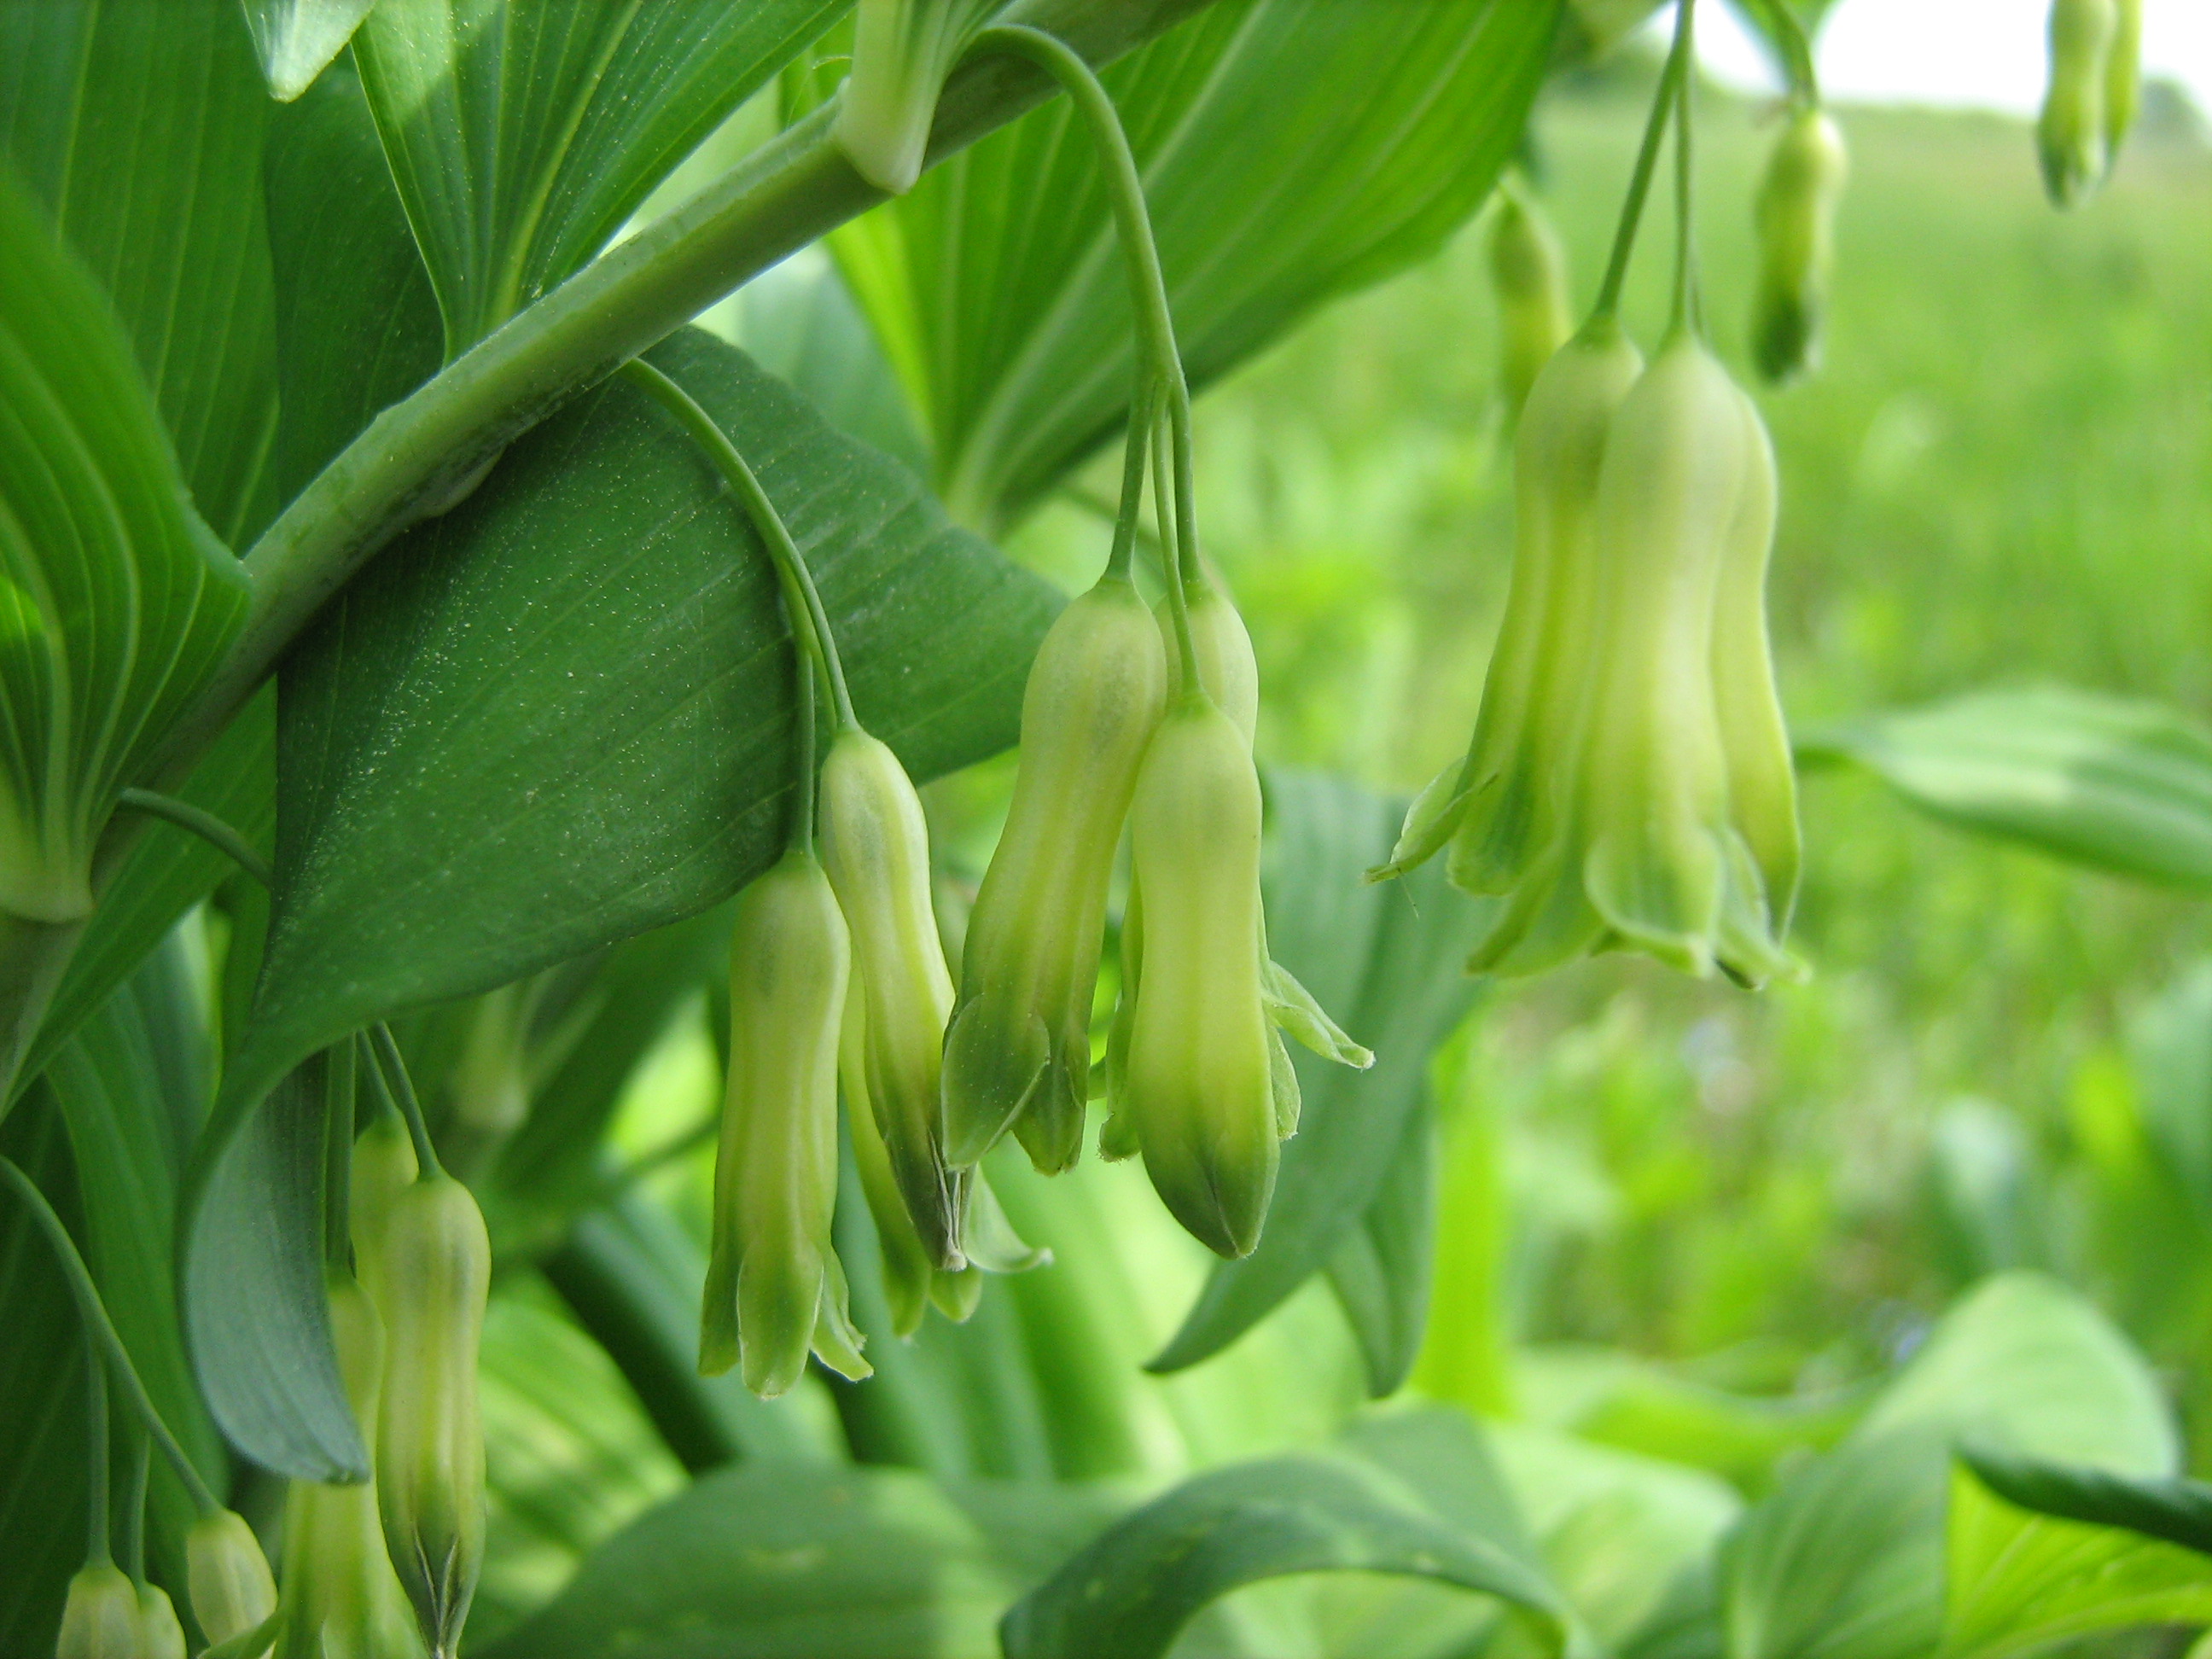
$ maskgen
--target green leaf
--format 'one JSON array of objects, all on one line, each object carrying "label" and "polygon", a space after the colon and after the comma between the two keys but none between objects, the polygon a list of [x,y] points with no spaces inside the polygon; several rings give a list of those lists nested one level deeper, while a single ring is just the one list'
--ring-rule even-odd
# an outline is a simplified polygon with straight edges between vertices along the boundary
[{"label": "green leaf", "polygon": [[1353,1333],[1363,1358],[1369,1396],[1380,1399],[1395,1392],[1411,1372],[1424,1339],[1433,1268],[1436,1212],[1436,1131],[1430,1111],[1418,1110],[1407,1116],[1399,1147],[1364,1215],[1332,1254],[1326,1267],[1332,1288]]},{"label": "green leaf", "polygon": [[313,83],[348,42],[376,0],[241,0],[247,24],[270,94],[285,103],[297,99]]},{"label": "green leaf", "polygon": [[2212,734],[2165,707],[2076,690],[2051,688],[1977,693],[1927,708],[1870,717],[1799,737],[1798,751],[1803,761],[1850,760],[1870,769],[1916,806],[1962,827],[2023,842],[2057,856],[2111,872],[2199,891],[2212,890]]},{"label": "green leaf", "polygon": [[2179,1449],[2157,1382],[2123,1336],[2078,1295],[2038,1274],[2014,1273],[1992,1278],[1953,1309],[1840,1448],[1802,1467],[1750,1514],[1728,1553],[1723,1577],[1729,1659],[1904,1659],[1928,1652],[1942,1633],[1945,1515],[1953,1446],[1965,1437],[2127,1474],[2165,1475],[2176,1465]]},{"label": "green leaf", "polygon": [[839,15],[846,0],[751,0],[750,4],[672,5],[622,0],[580,7],[562,0],[380,0],[354,38],[354,51],[395,178],[437,291],[451,359],[592,258],[662,179],[730,112]]},{"label": "green leaf", "polygon": [[[9,1336],[0,1346],[0,1421],[9,1425],[0,1443],[0,1653],[43,1656],[53,1652],[67,1580],[83,1561],[87,1538],[85,1347],[71,1295],[48,1241],[23,1205],[0,1200],[0,1327]],[[73,1232],[82,1235],[75,1174],[65,1129],[49,1091],[34,1090],[0,1126],[0,1153],[14,1160],[51,1199]]]},{"label": "green leaf", "polygon": [[191,508],[170,446],[112,312],[27,192],[0,167],[0,702],[12,716],[0,731],[0,907],[47,921],[70,921],[89,911],[92,847],[122,787],[136,781],[167,732],[216,668],[244,617],[247,586],[240,567]]},{"label": "green leaf", "polygon": [[[105,892],[70,962],[18,1077],[26,1085],[91,1013],[97,1009],[186,912],[236,871],[230,860],[204,840],[165,822],[145,825],[141,839]],[[275,697],[272,687],[247,703],[196,768],[177,796],[223,820],[264,854],[270,844],[275,822]]]},{"label": "green leaf", "polygon": [[2057,1517],[2017,1506],[1974,1477],[1984,1469],[2039,1497],[2089,1498],[2087,1507],[2117,1510],[2162,1525],[2184,1517],[2201,1546],[2206,1536],[2206,1488],[2197,1487],[2177,1509],[2173,1502],[2179,1482],[2160,1482],[2142,1493],[2104,1472],[1972,1458],[1954,1472],[1950,1497],[1947,1600],[1942,1654],[1948,1659],[2002,1659],[2097,1632],[2154,1625],[2212,1623],[2212,1561],[2205,1554],[2113,1525]]},{"label": "green leaf", "polygon": [[163,419],[200,514],[228,545],[242,548],[273,508],[264,474],[276,413],[275,353],[260,157],[268,102],[234,0],[161,0],[159,4],[121,5],[94,0],[42,0],[0,7],[0,149],[4,149],[112,304]]},{"label": "green leaf", "polygon": [[1993,1446],[1968,1443],[1960,1448],[1960,1461],[1992,1495],[2020,1509],[2091,1525],[2123,1528],[2212,1557],[2212,1485],[2185,1478],[2149,1479],[2116,1474],[2110,1470],[2027,1456]]},{"label": "green leaf", "polygon": [[976,1481],[940,1486],[913,1473],[767,1462],[708,1474],[600,1547],[553,1603],[478,1654],[485,1659],[592,1659],[616,1651],[633,1659],[996,1659],[994,1622],[1006,1601],[1094,1531],[1115,1504],[1109,1495],[1075,1489]]},{"label": "green leaf", "polygon": [[1455,1526],[1428,1509],[1407,1486],[1373,1466],[1348,1458],[1304,1456],[1264,1460],[1201,1474],[1115,1525],[1009,1611],[1001,1629],[1006,1659],[1150,1659],[1166,1653],[1182,1626],[1206,1604],[1242,1586],[1293,1574],[1341,1569],[1407,1575],[1493,1595],[1525,1613],[1554,1653],[1568,1644],[1568,1615],[1558,1593],[1540,1572],[1497,1542]]},{"label": "green leaf", "polygon": [[368,1476],[368,1456],[343,1389],[331,1338],[323,1237],[325,1130],[332,1069],[320,1054],[292,1070],[227,1135],[204,1135],[189,1169],[181,1201],[183,1251],[179,1297],[194,1369],[210,1413],[231,1443],[264,1468],[303,1480],[354,1481]]},{"label": "green leaf", "polygon": [[2212,1217],[2212,962],[2200,962],[2142,1011],[2129,1031],[2130,1054],[2137,1082],[2142,1117],[2149,1139],[2200,1215]]},{"label": "green leaf", "polygon": [[[1302,0],[1223,0],[1104,73],[1144,175],[1187,372],[1194,385],[1213,379],[1279,335],[1320,301],[1377,280],[1431,252],[1479,206],[1516,147],[1546,67],[1560,9],[1554,0],[1431,0],[1419,6],[1312,5]],[[1010,522],[1123,423],[1132,380],[1133,331],[1101,172],[1064,98],[934,168],[909,195],[860,221],[833,246],[930,432],[940,488],[957,516],[988,526]]]},{"label": "green leaf", "polygon": [[[1267,775],[1271,819],[1265,880],[1270,949],[1356,1038],[1374,1049],[1377,1063],[1364,1073],[1294,1052],[1304,1103],[1298,1133],[1284,1145],[1276,1193],[1258,1249],[1248,1259],[1218,1264],[1181,1328],[1149,1368],[1176,1370],[1215,1354],[1273,1310],[1361,1232],[1374,1206],[1403,1200],[1392,1181],[1427,1180],[1401,1161],[1410,1138],[1429,1136],[1429,1062],[1434,1050],[1471,1005],[1476,989],[1460,965],[1482,933],[1489,907],[1449,890],[1437,866],[1388,886],[1364,884],[1360,872],[1389,855],[1402,809],[1338,780],[1277,770]],[[1346,1269],[1387,1295],[1388,1304],[1353,1320],[1369,1349],[1370,1382],[1381,1393],[1399,1380],[1418,1345],[1427,1243],[1396,1235],[1382,1248],[1369,1232],[1364,1258]],[[1375,1224],[1387,1230],[1401,1223],[1384,1215]]]},{"label": "green leaf", "polygon": [[273,468],[277,498],[289,501],[382,410],[415,389],[441,366],[441,328],[437,303],[392,181],[358,77],[349,59],[337,64],[296,102],[270,117],[265,160],[282,400]]}]

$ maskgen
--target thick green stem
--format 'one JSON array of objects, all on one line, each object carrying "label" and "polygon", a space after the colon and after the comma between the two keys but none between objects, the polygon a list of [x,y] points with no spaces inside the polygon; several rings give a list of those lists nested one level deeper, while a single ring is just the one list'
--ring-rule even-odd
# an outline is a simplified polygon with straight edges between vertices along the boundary
[{"label": "thick green stem", "polygon": [[785,524],[748,462],[715,422],[681,386],[641,357],[625,365],[622,373],[675,416],[724,477],[769,550],[791,611],[795,644],[827,680],[841,728],[858,728],[835,637],[812,574]]},{"label": "thick green stem", "polygon": [[155,1408],[108,1316],[91,1276],[66,1228],[36,1184],[11,1160],[0,1156],[0,1179],[14,1189],[48,1238],[67,1279],[88,1338],[145,1428],[171,1464],[199,1514],[207,1515],[222,1507]]},{"label": "thick green stem", "polygon": [[1617,312],[1628,266],[1656,167],[1660,143],[1676,105],[1675,87],[1687,74],[1689,7],[1686,3],[1679,9],[1674,39],[1657,85],[1601,289],[1591,315],[1592,320],[1613,316]]}]

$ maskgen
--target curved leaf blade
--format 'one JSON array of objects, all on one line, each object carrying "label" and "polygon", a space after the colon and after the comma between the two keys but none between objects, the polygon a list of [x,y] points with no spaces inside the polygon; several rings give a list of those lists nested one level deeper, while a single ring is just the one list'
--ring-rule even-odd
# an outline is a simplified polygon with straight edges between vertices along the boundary
[{"label": "curved leaf blade", "polygon": [[[1547,62],[1560,8],[1552,0],[1432,0],[1416,7],[1339,4],[1331,0],[1223,0],[1105,73],[1144,176],[1187,372],[1194,386],[1219,376],[1324,300],[1376,281],[1435,249],[1483,200],[1516,145]],[[832,244],[930,430],[940,489],[957,516],[988,526],[1012,520],[1126,419],[1133,335],[1101,173],[1063,99],[937,167],[908,195],[860,222]]]},{"label": "curved leaf blade", "polygon": [[2212,1484],[2179,1477],[2154,1479],[2120,1474],[2107,1469],[2032,1457],[1995,1446],[1968,1443],[1959,1449],[1960,1461],[1990,1492],[2016,1508],[2089,1525],[2122,1528],[2212,1557]]},{"label": "curved leaf blade", "polygon": [[1190,1481],[1112,1527],[1008,1612],[1000,1631],[1007,1659],[1158,1659],[1200,1608],[1237,1588],[1276,1577],[1329,1570],[1356,1570],[1425,1577],[1497,1596],[1525,1613],[1555,1652],[1566,1646],[1568,1619],[1556,1592],[1537,1571],[1507,1549],[1437,1518],[1389,1477],[1347,1460],[1288,1456],[1217,1470]]},{"label": "curved leaf blade", "polygon": [[2161,706],[2054,687],[1977,693],[1924,708],[1874,716],[1802,735],[1796,746],[1802,761],[1853,761],[1875,773],[1913,805],[1960,827],[2029,844],[2057,857],[2124,875],[2198,891],[2212,891],[2212,733]]},{"label": "curved leaf blade", "polygon": [[272,509],[264,472],[276,416],[275,351],[260,155],[268,103],[233,0],[161,0],[158,5],[117,5],[96,0],[44,0],[0,7],[0,144],[108,299],[134,349],[201,515],[229,547],[243,547]]},{"label": "curved leaf blade", "polygon": [[22,185],[0,167],[0,702],[9,713],[0,737],[0,904],[53,921],[71,918],[25,906],[88,904],[92,848],[121,787],[134,781],[177,717],[213,672],[244,619],[247,591],[243,570],[192,508],[171,446],[120,328],[93,282]]},{"label": "curved leaf blade", "polygon": [[[1429,1061],[1437,1045],[1472,1005],[1478,986],[1462,973],[1462,962],[1483,933],[1489,906],[1450,890],[1436,865],[1382,886],[1364,883],[1362,872],[1388,856],[1401,813],[1400,806],[1338,780],[1279,769],[1267,774],[1270,848],[1265,878],[1270,950],[1377,1059],[1372,1069],[1359,1073],[1294,1051],[1304,1103],[1297,1133],[1284,1144],[1275,1196],[1257,1249],[1242,1261],[1218,1263],[1181,1328],[1148,1369],[1177,1370],[1217,1353],[1275,1308],[1316,1270],[1340,1261],[1339,1287],[1363,1298],[1353,1323],[1368,1358],[1370,1389],[1379,1395],[1395,1386],[1419,1346],[1429,1243],[1401,1236],[1405,1217],[1370,1216],[1394,1182],[1429,1188]],[[1387,1299],[1369,1308],[1370,1291]]]},{"label": "curved leaf blade", "polygon": [[481,1652],[486,1659],[593,1659],[613,1651],[640,1659],[991,1659],[994,1621],[1010,1595],[1042,1575],[1050,1563],[1091,1534],[1114,1506],[1111,1496],[1078,1488],[979,1481],[940,1485],[912,1472],[765,1462],[708,1474],[601,1546],[554,1601]]},{"label": "curved leaf blade", "polygon": [[583,5],[545,0],[380,0],[356,35],[353,48],[398,185],[439,296],[451,359],[593,257],[659,182],[730,112],[836,18],[848,0],[753,0],[743,5],[671,5],[630,0]]}]

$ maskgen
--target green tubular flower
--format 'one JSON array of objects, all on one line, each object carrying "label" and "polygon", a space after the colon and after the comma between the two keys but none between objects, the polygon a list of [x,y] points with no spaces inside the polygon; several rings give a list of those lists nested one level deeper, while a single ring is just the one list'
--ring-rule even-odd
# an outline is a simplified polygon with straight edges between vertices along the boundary
[{"label": "green tubular flower", "polygon": [[[880,1119],[871,1098],[866,1058],[866,1012],[857,975],[848,994],[840,1042],[839,1069],[848,1102],[848,1121],[863,1193],[875,1224],[886,1297],[890,1306],[894,1334],[905,1340],[918,1329],[934,1293],[963,1311],[952,1316],[959,1322],[974,1310],[973,1291],[980,1289],[980,1272],[965,1265],[953,1271],[939,1267],[921,1239],[878,1126]],[[948,1172],[945,1193],[954,1220],[961,1219],[971,1170]],[[941,1293],[936,1288],[939,1279],[955,1282]]]},{"label": "green tubular flower", "polygon": [[141,1659],[140,1603],[136,1585],[112,1560],[88,1564],[72,1577],[68,1589],[56,1651],[57,1659]]},{"label": "green tubular flower", "polygon": [[1033,1163],[1048,1174],[1067,1167],[1079,1154],[1090,1082],[1089,1026],[1113,859],[1147,744],[1160,720],[1168,671],[1158,628],[1131,583],[1109,575],[1066,609],[1042,644],[1024,694],[1020,769],[1006,824],[975,902],[963,951],[960,995],[945,1040],[942,1079],[946,1160],[957,1168],[972,1164],[1017,1121]]},{"label": "green tubular flower", "polygon": [[356,1274],[362,1287],[381,1310],[385,1305],[381,1276],[388,1226],[401,1195],[414,1187],[419,1170],[413,1144],[399,1112],[387,1109],[374,1118],[356,1140],[352,1154],[349,1188],[349,1224],[355,1251]]},{"label": "green tubular flower", "polygon": [[2059,207],[2071,206],[2091,193],[2106,173],[2109,157],[2106,91],[2112,48],[2121,23],[2116,0],[2053,0],[2048,23],[2050,77],[2037,128],[2039,158],[2047,195]]},{"label": "green tubular flower", "polygon": [[1847,152],[1840,130],[1822,110],[1808,106],[1795,112],[1772,149],[1758,195],[1754,214],[1761,257],[1752,339],[1753,357],[1760,373],[1770,381],[1784,382],[1818,365],[1832,252],[1834,215],[1848,173]]},{"label": "green tubular flower", "polygon": [[1133,870],[1148,897],[1143,971],[1127,1050],[1126,1104],[1155,1188],[1183,1227],[1224,1257],[1247,1255],[1256,1244],[1274,1183],[1278,1161],[1278,1124],[1271,1036],[1262,998],[1259,873],[1262,805],[1249,744],[1233,720],[1200,692],[1182,697],[1163,721],[1146,757],[1132,810]]},{"label": "green tubular flower", "polygon": [[171,1599],[163,1589],[149,1582],[137,1586],[139,1634],[138,1659],[186,1659],[187,1649],[182,1626]]},{"label": "green tubular flower", "polygon": [[911,189],[921,169],[939,88],[968,40],[1003,0],[858,0],[852,70],[842,93],[835,134],[855,169],[873,185],[896,196]]},{"label": "green tubular flower", "polygon": [[[406,1600],[386,1549],[374,1481],[347,1486],[295,1481],[288,1489],[283,1547],[283,1624],[276,1659],[413,1659],[423,1651]],[[348,1397],[366,1438],[376,1442],[383,1361],[383,1325],[362,1285],[341,1273],[325,1276],[335,1345]]]},{"label": "green tubular flower", "polygon": [[1789,967],[1775,942],[1788,932],[1798,887],[1802,850],[1791,750],[1774,677],[1765,602],[1765,577],[1773,540],[1778,490],[1771,443],[1754,402],[1738,388],[1745,461],[1742,486],[1721,556],[1714,611],[1711,662],[1716,711],[1729,775],[1729,818],[1735,838],[1755,867],[1755,878],[1735,880],[1722,964],[1741,978],[1756,981]]},{"label": "green tubular flower", "polygon": [[187,1587],[193,1613],[210,1644],[218,1644],[252,1631],[265,1620],[276,1605],[276,1586],[266,1558],[257,1538],[240,1516],[222,1508],[198,1518],[186,1534]]},{"label": "green tubular flower", "polygon": [[1538,209],[1516,188],[1503,186],[1488,237],[1489,267],[1498,307],[1501,344],[1501,388],[1509,420],[1517,417],[1537,377],[1572,332],[1564,254],[1557,237]]},{"label": "green tubular flower", "polygon": [[1596,520],[1598,483],[1607,434],[1643,367],[1642,357],[1615,322],[1594,321],[1554,356],[1532,388],[1516,435],[1515,467],[1516,543],[1510,591],[1469,750],[1416,799],[1389,862],[1370,875],[1385,879],[1419,865],[1449,842],[1451,879],[1477,895],[1507,892],[1521,881],[1559,816],[1553,798],[1573,761],[1595,641],[1595,603],[1600,586]]},{"label": "green tubular flower", "polygon": [[847,927],[827,875],[811,853],[794,847],[738,897],[731,946],[731,1046],[715,1177],[712,1249],[704,1295],[700,1367],[715,1376],[738,1364],[748,1389],[765,1398],[785,1393],[799,1380],[811,1351],[839,1373],[855,1379],[870,1374],[847,1313],[845,1287],[830,1237],[837,1180],[836,1091],[839,1036],[848,994],[851,951]]},{"label": "green tubular flower", "polygon": [[481,1212],[465,1186],[434,1170],[398,1195],[384,1231],[379,1273],[386,1346],[374,1461],[378,1504],[386,1549],[434,1659],[447,1659],[455,1650],[482,1565],[485,1526],[484,1449],[478,1402],[477,1362],[489,1287],[489,1246]]},{"label": "green tubular flower", "polygon": [[944,1038],[954,995],[933,907],[927,830],[921,802],[903,768],[886,744],[856,729],[848,729],[833,741],[822,771],[825,867],[851,937],[853,1000],[864,1006],[860,1075],[878,1138],[920,1245],[934,1267],[960,1268],[962,1182],[949,1175],[944,1160],[939,1082]]},{"label": "green tubular flower", "polygon": [[1694,974],[1710,972],[1727,886],[1729,787],[1711,675],[1719,566],[1747,473],[1747,431],[1739,391],[1703,344],[1684,331],[1665,346],[1623,403],[1608,434],[1600,481],[1597,525],[1607,577],[1579,802],[1587,838],[1582,872],[1590,902],[1620,941]]}]

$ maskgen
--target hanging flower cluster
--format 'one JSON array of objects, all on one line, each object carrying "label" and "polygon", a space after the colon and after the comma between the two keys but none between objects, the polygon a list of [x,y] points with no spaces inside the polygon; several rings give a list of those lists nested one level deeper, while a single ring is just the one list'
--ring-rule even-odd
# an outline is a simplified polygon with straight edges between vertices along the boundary
[{"label": "hanging flower cluster", "polygon": [[2047,194],[2058,207],[2072,206],[2093,193],[2107,176],[2139,109],[2142,0],[2052,0],[2048,21],[2050,76],[2037,127],[2038,150]]}]

